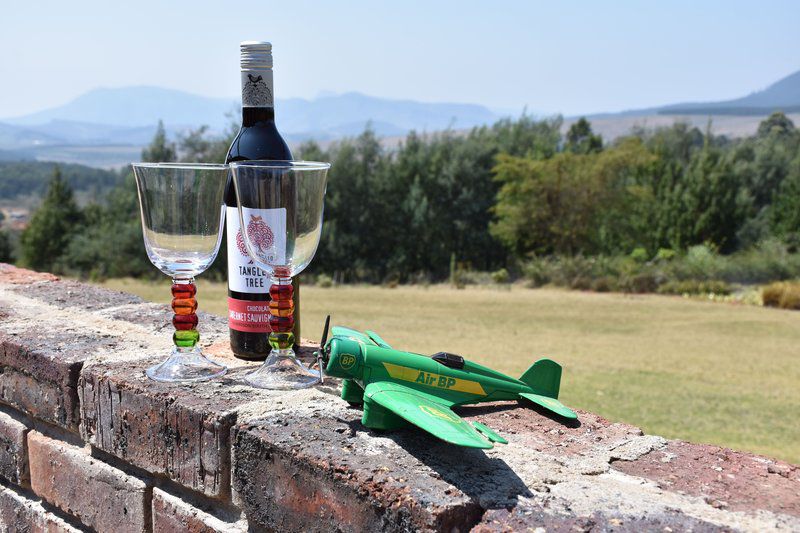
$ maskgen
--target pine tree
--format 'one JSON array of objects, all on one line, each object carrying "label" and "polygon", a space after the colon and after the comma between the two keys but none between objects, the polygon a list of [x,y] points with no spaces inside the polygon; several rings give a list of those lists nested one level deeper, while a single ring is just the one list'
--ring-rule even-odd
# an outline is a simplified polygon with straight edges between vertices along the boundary
[{"label": "pine tree", "polygon": [[12,251],[12,247],[10,237],[8,231],[0,230],[0,262],[4,262],[9,263],[13,260]]},{"label": "pine tree", "polygon": [[62,177],[60,170],[57,166],[53,177],[49,184],[45,199],[33,216],[28,227],[24,231],[21,236],[21,259],[24,265],[37,270],[52,270],[58,259],[65,251],[75,231],[81,220],[81,213],[75,202],[72,191],[69,185]]},{"label": "pine tree", "polygon": [[590,122],[583,117],[571,125],[566,135],[566,143],[565,150],[579,154],[584,154],[598,152],[602,151],[602,137],[593,133]]},{"label": "pine tree", "polygon": [[174,143],[168,143],[165,130],[162,120],[159,120],[157,130],[149,146],[143,149],[141,156],[142,161],[147,162],[172,162],[177,160],[177,155]]}]

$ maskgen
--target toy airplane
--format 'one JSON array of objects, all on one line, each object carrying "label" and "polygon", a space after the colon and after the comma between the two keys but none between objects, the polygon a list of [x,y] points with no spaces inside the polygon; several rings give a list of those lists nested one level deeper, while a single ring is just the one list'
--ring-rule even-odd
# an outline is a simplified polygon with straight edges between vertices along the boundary
[{"label": "toy airplane", "polygon": [[326,343],[329,323],[328,316],[321,344],[320,365],[327,375],[344,379],[341,397],[353,405],[363,404],[362,425],[374,429],[389,430],[414,425],[449,443],[472,448],[493,448],[493,442],[508,443],[505,439],[483,424],[476,422],[470,424],[451,410],[452,406],[524,398],[564,418],[575,419],[577,415],[557,400],[560,384],[561,366],[552,360],[542,359],[534,363],[518,380],[465,359],[461,356],[443,352],[428,356],[393,349],[373,331],[362,333],[346,327],[333,327],[331,340]]}]

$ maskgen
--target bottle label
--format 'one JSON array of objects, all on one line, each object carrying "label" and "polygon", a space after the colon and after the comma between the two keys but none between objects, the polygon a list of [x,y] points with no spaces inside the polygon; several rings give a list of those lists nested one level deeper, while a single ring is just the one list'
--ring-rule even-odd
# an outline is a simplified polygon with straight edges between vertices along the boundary
[{"label": "bottle label", "polygon": [[242,107],[274,107],[273,88],[273,71],[270,69],[258,70],[241,70],[242,96]]},{"label": "bottle label", "polygon": [[[268,294],[270,283],[269,275],[254,262],[248,254],[240,226],[238,208],[228,206],[226,212],[227,226],[228,273],[229,287],[231,291],[246,293]],[[243,207],[243,213],[246,224],[246,230],[252,244],[259,247],[259,256],[273,264],[283,264],[285,260],[286,244],[286,208],[268,209],[254,209]]]},{"label": "bottle label", "polygon": [[271,329],[269,322],[269,301],[248,301],[240,300],[228,297],[229,319],[229,328],[237,331],[253,333],[270,333]]}]

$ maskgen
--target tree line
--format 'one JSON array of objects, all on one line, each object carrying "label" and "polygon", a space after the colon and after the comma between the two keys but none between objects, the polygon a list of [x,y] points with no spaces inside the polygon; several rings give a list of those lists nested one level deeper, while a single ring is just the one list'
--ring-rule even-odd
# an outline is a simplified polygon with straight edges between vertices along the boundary
[{"label": "tree line", "polygon": [[[409,133],[398,147],[386,147],[368,127],[360,136],[325,145],[307,141],[296,150],[296,158],[332,161],[321,244],[309,272],[328,275],[341,282],[436,281],[451,277],[455,265],[466,270],[523,272],[525,263],[541,257],[636,256],[643,259],[681,255],[697,244],[725,254],[751,249],[766,241],[779,241],[792,251],[800,239],[800,133],[786,116],[778,112],[763,121],[753,136],[734,140],[681,123],[652,131],[636,130],[611,142],[604,142],[586,119],[577,120],[563,135],[561,117],[539,120],[525,116],[462,132],[448,131],[431,134]],[[57,176],[20,242],[19,260],[34,268],[94,277],[158,276],[144,253],[133,174],[128,172],[103,202],[78,208],[65,181]],[[161,126],[151,144],[142,153],[144,161],[223,161],[234,130],[223,138],[211,138],[203,127],[170,142]],[[226,276],[224,249],[208,274],[221,280]]]}]

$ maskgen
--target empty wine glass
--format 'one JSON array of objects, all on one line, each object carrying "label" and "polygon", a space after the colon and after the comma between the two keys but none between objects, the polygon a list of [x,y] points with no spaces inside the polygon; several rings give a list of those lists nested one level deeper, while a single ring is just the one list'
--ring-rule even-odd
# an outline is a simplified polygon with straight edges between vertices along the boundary
[{"label": "empty wine glass", "polygon": [[197,345],[199,341],[196,292],[194,278],[206,270],[216,258],[220,245],[224,220],[224,193],[229,173],[228,165],[161,163],[132,163],[137,185],[145,247],[150,261],[161,271],[172,278],[174,345],[171,355],[163,362],[148,369],[145,374],[153,380],[167,382],[191,382],[208,380],[225,374],[227,368],[206,358]]},{"label": "empty wine glass", "polygon": [[320,240],[328,163],[293,161],[244,161],[230,164],[238,208],[243,240],[247,250],[257,265],[271,276],[269,311],[270,330],[269,341],[272,349],[265,362],[260,368],[246,376],[245,380],[253,386],[270,389],[296,389],[309,387],[321,381],[321,372],[305,366],[297,357],[292,347],[295,341],[292,277],[302,272],[312,260]]}]

